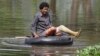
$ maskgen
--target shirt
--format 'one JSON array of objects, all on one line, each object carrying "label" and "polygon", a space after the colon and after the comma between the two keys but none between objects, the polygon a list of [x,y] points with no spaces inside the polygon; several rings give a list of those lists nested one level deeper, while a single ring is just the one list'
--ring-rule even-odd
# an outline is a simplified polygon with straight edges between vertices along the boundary
[{"label": "shirt", "polygon": [[50,13],[49,13],[44,16],[43,16],[41,12],[37,12],[39,13],[35,13],[37,14],[35,15],[34,20],[32,24],[32,29],[31,27],[32,31],[32,34],[35,32],[39,34],[43,33],[48,27],[52,25],[51,18],[51,17]]}]

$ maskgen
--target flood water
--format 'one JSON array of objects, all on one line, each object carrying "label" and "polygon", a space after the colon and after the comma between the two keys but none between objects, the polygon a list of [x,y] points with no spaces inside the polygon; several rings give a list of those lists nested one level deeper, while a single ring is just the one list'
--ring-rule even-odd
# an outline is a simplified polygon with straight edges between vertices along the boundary
[{"label": "flood water", "polygon": [[[72,45],[68,46],[67,45],[65,46],[38,46],[32,45],[34,46],[30,46],[24,47],[26,46],[21,47],[13,46],[6,46],[2,44],[1,43],[2,41],[0,41],[0,52],[0,56],[76,56],[77,52],[76,54],[76,50],[78,50],[84,48],[88,46],[93,45],[100,43],[100,33],[99,35],[100,32],[88,31],[84,31],[82,32],[80,37],[76,39],[74,39],[74,43]],[[1,40],[4,38],[2,38],[0,39]]]}]

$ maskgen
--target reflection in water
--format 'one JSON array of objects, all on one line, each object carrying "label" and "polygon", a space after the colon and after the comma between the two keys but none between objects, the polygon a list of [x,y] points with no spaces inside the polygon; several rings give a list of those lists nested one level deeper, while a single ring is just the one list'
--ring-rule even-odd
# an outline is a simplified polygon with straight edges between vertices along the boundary
[{"label": "reflection in water", "polygon": [[77,48],[76,47],[68,46],[46,46],[42,47],[44,46],[40,47],[36,46],[32,46],[32,51],[31,56],[65,56],[63,55],[68,56],[75,56],[75,55]]},{"label": "reflection in water", "polygon": [[[38,46],[36,50],[33,45],[32,47],[36,56],[56,56],[57,52],[58,53],[60,52],[55,49],[50,47],[46,47],[38,48]],[[56,51],[55,52],[55,50],[56,50]]]}]

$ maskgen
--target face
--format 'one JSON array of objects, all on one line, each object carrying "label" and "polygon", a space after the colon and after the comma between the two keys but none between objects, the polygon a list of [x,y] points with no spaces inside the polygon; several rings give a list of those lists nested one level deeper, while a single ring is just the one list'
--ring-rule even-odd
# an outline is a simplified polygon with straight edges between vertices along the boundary
[{"label": "face", "polygon": [[45,8],[41,9],[41,13],[44,15],[48,13],[48,9],[50,8],[47,7],[43,7]]}]

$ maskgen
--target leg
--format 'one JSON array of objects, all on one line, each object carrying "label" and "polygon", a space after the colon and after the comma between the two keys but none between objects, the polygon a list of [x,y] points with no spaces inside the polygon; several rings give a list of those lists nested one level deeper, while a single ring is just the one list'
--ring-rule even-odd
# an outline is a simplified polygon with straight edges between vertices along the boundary
[{"label": "leg", "polygon": [[76,36],[78,36],[80,32],[76,32],[71,30],[63,25],[61,25],[57,27],[58,29],[58,31],[62,31],[73,35]]}]

